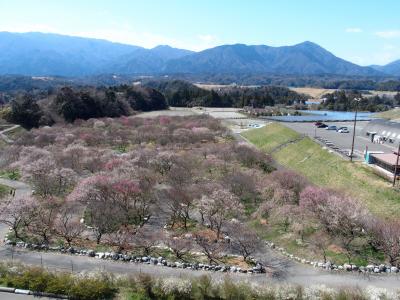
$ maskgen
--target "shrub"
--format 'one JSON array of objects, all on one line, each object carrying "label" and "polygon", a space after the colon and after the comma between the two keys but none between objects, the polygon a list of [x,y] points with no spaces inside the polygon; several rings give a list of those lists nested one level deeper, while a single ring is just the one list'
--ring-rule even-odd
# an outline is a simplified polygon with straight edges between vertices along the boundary
[{"label": "shrub", "polygon": [[112,282],[109,278],[105,276],[100,276],[102,277],[88,278],[86,277],[76,280],[74,284],[71,288],[68,294],[72,299],[87,300],[108,299],[112,299],[117,291]]}]

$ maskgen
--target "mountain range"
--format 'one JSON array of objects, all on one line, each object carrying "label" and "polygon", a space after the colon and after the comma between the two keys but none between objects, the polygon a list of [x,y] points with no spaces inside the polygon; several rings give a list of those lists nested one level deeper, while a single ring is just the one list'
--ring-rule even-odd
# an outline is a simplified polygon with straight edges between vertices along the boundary
[{"label": "mountain range", "polygon": [[356,76],[400,76],[400,60],[384,66],[360,66],[337,57],[317,44],[308,41],[291,46],[274,47],[263,45],[246,45],[242,44],[224,45],[197,52],[174,48],[167,45],[163,45],[150,49],[103,40],[37,32],[21,33],[0,32],[0,75],[9,74],[15,74],[33,76],[83,76],[105,74],[214,74],[218,73],[231,74],[274,74],[313,75],[326,74]]}]

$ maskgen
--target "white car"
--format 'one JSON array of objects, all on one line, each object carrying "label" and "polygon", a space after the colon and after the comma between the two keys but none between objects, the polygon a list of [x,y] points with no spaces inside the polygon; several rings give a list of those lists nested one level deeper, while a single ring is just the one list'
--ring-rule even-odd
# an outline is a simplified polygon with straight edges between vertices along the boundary
[{"label": "white car", "polygon": [[349,131],[347,127],[341,127],[343,128],[339,128],[337,131],[337,132],[342,133],[349,133]]}]

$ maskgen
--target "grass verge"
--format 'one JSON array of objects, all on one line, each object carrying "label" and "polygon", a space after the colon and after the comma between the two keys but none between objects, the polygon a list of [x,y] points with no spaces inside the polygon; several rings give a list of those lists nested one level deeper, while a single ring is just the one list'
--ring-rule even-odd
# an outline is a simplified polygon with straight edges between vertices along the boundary
[{"label": "grass verge", "polygon": [[244,137],[260,149],[268,153],[277,147],[289,141],[301,137],[298,133],[286,127],[276,123],[272,123],[264,127],[257,129],[249,130],[242,133]]},{"label": "grass verge", "polygon": [[400,119],[400,108],[396,108],[394,109],[378,113],[374,115],[375,117],[387,119],[391,120],[394,119]]},{"label": "grass verge", "polygon": [[[384,217],[395,218],[400,216],[400,192],[392,188],[390,183],[373,173],[371,169],[361,163],[352,163],[343,159],[337,155],[326,150],[308,137],[279,149],[271,154],[276,161],[287,168],[302,174],[313,183],[320,186],[327,187],[342,191],[364,202],[372,213]],[[272,241],[285,248],[289,253],[312,260],[316,257],[322,258],[321,254],[310,247],[307,242],[301,243],[298,235],[290,231],[284,232],[280,226],[261,224],[259,220],[253,220],[250,225],[255,229],[262,238]],[[262,128],[252,130],[242,133],[245,138],[265,152],[269,152],[280,145],[299,136],[296,132],[280,124],[274,123]],[[383,255],[365,246],[352,258],[353,263],[364,265],[371,261],[378,262],[384,259]],[[339,264],[347,262],[346,257],[339,248],[338,251],[328,251],[327,256],[329,260]]]},{"label": "grass verge", "polygon": [[[271,154],[275,160],[289,169],[296,171],[304,175],[314,184],[343,191],[356,198],[362,200],[373,213],[379,215],[389,217],[400,217],[400,193],[392,188],[389,182],[374,174],[371,169],[360,162],[352,163],[343,159],[335,154],[323,149],[319,144],[308,138],[295,142]],[[299,135],[296,132],[280,124],[274,123],[265,127],[253,130],[243,133],[243,136],[255,145],[266,152],[270,149],[274,148]]]},{"label": "grass verge", "polygon": [[10,190],[8,187],[0,184],[0,199],[4,197],[9,194]]}]

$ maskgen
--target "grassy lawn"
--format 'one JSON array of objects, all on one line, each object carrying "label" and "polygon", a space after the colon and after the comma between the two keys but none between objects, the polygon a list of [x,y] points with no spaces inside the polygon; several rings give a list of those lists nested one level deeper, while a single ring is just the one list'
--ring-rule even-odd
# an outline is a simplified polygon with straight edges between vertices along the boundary
[{"label": "grassy lawn", "polygon": [[6,196],[10,191],[10,189],[6,186],[0,184],[0,199]]},{"label": "grassy lawn", "polygon": [[27,131],[23,128],[21,127],[17,127],[19,128],[16,128],[12,130],[7,132],[6,135],[13,140],[17,140],[20,136],[24,134]]},{"label": "grassy lawn", "polygon": [[[360,163],[351,163],[324,149],[319,145],[307,137],[299,142],[291,144],[273,153],[273,157],[281,164],[306,176],[309,180],[315,184],[340,190],[346,192],[350,195],[363,201],[372,212],[381,216],[400,217],[400,193],[392,188],[389,182],[374,174],[370,168]],[[243,134],[247,139],[265,151],[275,147],[279,144],[297,136],[296,132],[280,124],[274,123],[265,127],[248,131]]]},{"label": "grassy lawn", "polygon": [[280,145],[297,138],[300,136],[298,133],[286,127],[276,123],[273,123],[258,129],[249,130],[242,133],[242,135],[252,143],[262,150],[268,153]]},{"label": "grassy lawn", "polygon": [[1,170],[0,168],[0,178],[3,178],[13,180],[18,180],[22,177],[21,176],[18,170]]}]

